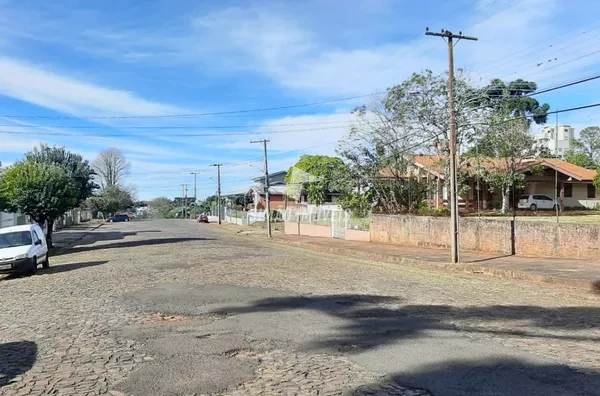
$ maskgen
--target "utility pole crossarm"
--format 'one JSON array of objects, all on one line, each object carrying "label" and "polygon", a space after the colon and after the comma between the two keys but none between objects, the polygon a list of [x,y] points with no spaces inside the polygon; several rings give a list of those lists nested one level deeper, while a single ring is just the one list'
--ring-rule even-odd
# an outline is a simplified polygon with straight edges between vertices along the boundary
[{"label": "utility pole crossarm", "polygon": [[453,34],[451,31],[442,29],[441,32],[433,32],[426,28],[425,36],[426,35],[431,36],[435,36],[439,37],[456,39],[461,40],[459,39],[466,40],[477,41],[478,39],[477,37],[462,35],[462,31],[457,34]]}]

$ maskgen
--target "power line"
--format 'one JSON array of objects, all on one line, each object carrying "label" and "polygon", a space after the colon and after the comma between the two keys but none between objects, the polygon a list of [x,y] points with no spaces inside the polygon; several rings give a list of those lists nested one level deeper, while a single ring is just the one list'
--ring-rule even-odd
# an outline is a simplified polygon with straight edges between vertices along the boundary
[{"label": "power line", "polygon": [[130,119],[153,118],[186,118],[208,116],[216,116],[233,114],[250,113],[273,111],[304,107],[308,107],[357,99],[368,97],[374,95],[383,94],[387,92],[377,92],[370,94],[347,97],[301,104],[262,108],[214,112],[196,113],[167,114],[165,115],[148,115],[126,116],[52,116],[30,115],[4,115],[0,117],[9,118],[46,119]]},{"label": "power line", "polygon": [[153,138],[176,137],[209,137],[232,136],[245,136],[263,134],[278,134],[295,133],[315,131],[343,129],[347,128],[352,125],[350,124],[342,126],[314,128],[294,129],[282,130],[260,131],[238,132],[202,133],[155,134],[138,134],[108,133],[87,133],[65,132],[24,131],[20,131],[0,130],[0,134],[21,135],[44,136],[67,136],[90,137],[124,137]]},{"label": "power line", "polygon": [[150,130],[155,129],[226,129],[249,128],[282,127],[288,127],[318,125],[337,124],[348,123],[348,121],[324,121],[322,122],[301,123],[291,124],[266,124],[244,125],[228,125],[208,126],[204,125],[194,126],[117,126],[89,125],[77,125],[73,126],[69,125],[51,125],[29,124],[8,124],[0,125],[0,127],[36,128],[53,128],[76,129],[146,129]]},{"label": "power line", "polygon": [[[480,72],[476,72],[475,75],[480,75],[482,76],[491,72],[499,70],[502,66],[510,64],[521,59],[525,59],[529,58],[533,56],[537,53],[539,54],[547,49],[551,49],[557,44],[555,43],[548,45],[543,47],[536,44],[527,47],[514,53],[508,55],[499,59],[490,67],[486,68]],[[513,59],[507,62],[501,63],[496,63],[502,60],[513,57],[513,56],[531,49],[540,48],[542,49],[534,53],[529,52],[527,56]],[[580,36],[586,34],[590,33],[595,29],[590,29],[574,36],[573,38]],[[533,59],[520,63],[514,67],[524,65],[533,60]],[[591,37],[580,42],[577,44],[587,41],[596,37],[595,35],[591,35]],[[559,51],[565,48],[569,48],[568,44],[567,46],[562,46],[554,51]],[[559,37],[563,37],[563,35],[557,35],[551,39],[554,39]],[[562,43],[572,39],[571,37],[566,40],[562,40]],[[472,66],[472,63],[464,67]],[[594,24],[589,24],[586,28],[588,27]],[[560,43],[561,41],[557,42]]]},{"label": "power line", "polygon": [[[315,125],[344,122],[346,125],[341,126],[280,130],[244,132],[204,133],[195,133],[173,134],[164,135],[162,134],[128,134],[92,133],[56,132],[12,131],[0,130],[1,134],[23,135],[66,136],[114,137],[141,137],[145,138],[178,137],[208,137],[231,136],[244,136],[264,134],[280,134],[339,129],[343,129],[354,125],[346,121],[333,121],[335,122],[309,123],[305,125]],[[600,78],[600,73],[596,75],[539,90],[523,95],[512,95],[505,100],[516,98],[533,96],[565,88],[598,79]],[[133,127],[124,127],[130,129],[192,129],[197,127],[178,126],[156,127]],[[103,128],[100,126],[67,126],[67,128],[83,128],[90,129]],[[7,127],[29,127],[29,125],[0,125]],[[301,125],[303,124],[281,124],[280,126],[288,126]],[[44,128],[50,128],[51,126],[36,125],[35,127]],[[239,126],[222,126],[222,128],[235,128]],[[489,106],[485,105],[472,110],[485,108]],[[515,90],[528,91],[528,89],[512,89]],[[52,126],[52,128],[62,128],[62,126]],[[211,128],[209,127],[198,127],[201,128]]]}]

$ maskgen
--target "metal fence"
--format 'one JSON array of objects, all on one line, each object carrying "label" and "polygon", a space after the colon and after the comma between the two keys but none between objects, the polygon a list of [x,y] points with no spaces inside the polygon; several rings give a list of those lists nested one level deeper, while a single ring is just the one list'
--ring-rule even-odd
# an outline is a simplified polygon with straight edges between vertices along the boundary
[{"label": "metal fence", "polygon": [[283,214],[285,222],[292,222],[302,224],[307,224],[320,225],[332,227],[332,234],[337,238],[344,238],[345,230],[349,229],[353,230],[370,231],[371,217],[358,217],[354,216],[349,212],[336,205],[324,205],[320,206],[308,205],[305,207],[294,207],[286,209]]}]

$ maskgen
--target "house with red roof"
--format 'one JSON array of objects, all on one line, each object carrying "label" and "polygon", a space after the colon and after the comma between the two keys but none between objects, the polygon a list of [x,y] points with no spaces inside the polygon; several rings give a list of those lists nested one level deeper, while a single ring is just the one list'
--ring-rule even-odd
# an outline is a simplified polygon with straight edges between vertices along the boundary
[{"label": "house with red roof", "polygon": [[[568,208],[595,208],[600,206],[600,196],[594,186],[593,181],[597,171],[583,168],[559,159],[522,159],[512,163],[517,166],[517,172],[524,174],[524,188],[517,190],[510,194],[510,200],[517,199],[524,194],[535,194],[547,196],[551,198],[558,197],[563,207]],[[486,184],[483,175],[486,171],[492,171],[496,169],[506,169],[511,162],[501,158],[481,158],[462,159],[458,165],[458,169],[468,176],[468,192],[459,197],[459,206],[477,207],[478,201],[481,208],[485,209],[498,206],[502,199],[499,191],[490,191],[490,186]],[[432,206],[439,207],[446,204],[446,174],[444,157],[421,155],[413,158],[409,173],[429,180],[437,186],[429,198]]]}]

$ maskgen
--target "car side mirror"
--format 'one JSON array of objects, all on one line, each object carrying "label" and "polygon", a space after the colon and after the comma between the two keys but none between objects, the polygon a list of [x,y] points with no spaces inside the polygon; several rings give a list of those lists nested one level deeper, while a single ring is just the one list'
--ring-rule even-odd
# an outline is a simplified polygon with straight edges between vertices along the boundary
[{"label": "car side mirror", "polygon": [[37,245],[42,245],[42,241],[40,240],[36,240],[34,244]]}]

